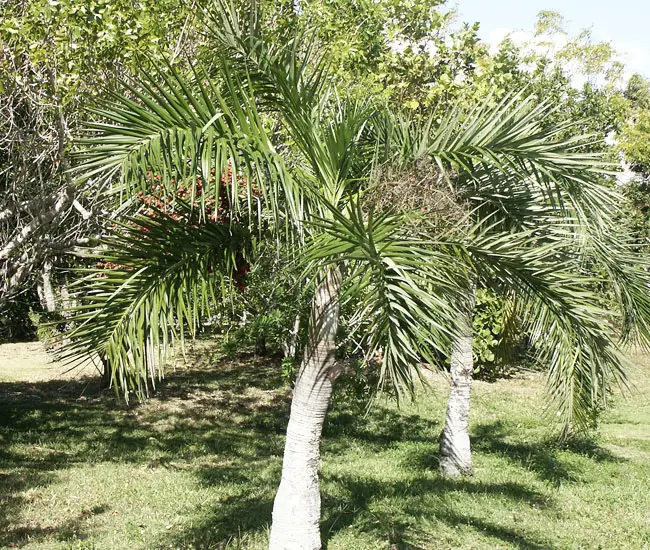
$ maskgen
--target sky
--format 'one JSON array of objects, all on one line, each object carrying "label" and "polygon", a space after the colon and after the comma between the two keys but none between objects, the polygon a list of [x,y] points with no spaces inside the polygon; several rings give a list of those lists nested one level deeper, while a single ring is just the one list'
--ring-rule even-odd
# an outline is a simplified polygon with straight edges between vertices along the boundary
[{"label": "sky", "polygon": [[474,0],[452,0],[446,4],[451,7],[456,5],[459,20],[469,22],[479,21],[481,38],[490,43],[498,42],[510,31],[534,31],[537,13],[542,10],[549,10],[558,12],[564,16],[568,30],[573,35],[586,28],[591,29],[593,41],[610,41],[617,50],[621,52],[621,61],[625,62],[627,75],[637,72],[650,78],[650,0]]}]

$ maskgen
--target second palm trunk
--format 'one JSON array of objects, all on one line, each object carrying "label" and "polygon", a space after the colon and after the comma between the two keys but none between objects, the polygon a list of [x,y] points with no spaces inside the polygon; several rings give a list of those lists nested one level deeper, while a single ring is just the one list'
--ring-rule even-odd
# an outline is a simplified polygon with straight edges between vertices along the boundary
[{"label": "second palm trunk", "polygon": [[472,460],[469,433],[470,401],[470,395],[474,369],[472,345],[473,344],[472,321],[475,298],[475,290],[472,286],[465,308],[460,308],[458,327],[458,331],[452,345],[450,372],[450,390],[444,427],[440,443],[440,460],[439,464],[441,473],[449,476],[472,475]]}]

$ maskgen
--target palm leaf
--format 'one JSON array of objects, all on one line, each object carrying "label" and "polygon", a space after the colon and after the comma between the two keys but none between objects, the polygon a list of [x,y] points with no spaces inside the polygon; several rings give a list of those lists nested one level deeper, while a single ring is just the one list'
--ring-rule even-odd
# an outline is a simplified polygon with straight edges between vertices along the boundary
[{"label": "palm leaf", "polygon": [[347,266],[344,300],[355,299],[359,309],[350,323],[359,327],[359,347],[365,350],[366,358],[380,361],[380,388],[390,383],[398,395],[413,394],[415,381],[421,378],[419,367],[422,363],[437,364],[450,345],[454,329],[456,313],[455,303],[460,300],[459,283],[465,275],[457,269],[460,264],[447,254],[436,249],[433,242],[408,234],[405,216],[388,213],[374,216],[372,212],[364,216],[358,198],[352,199],[344,212],[333,212],[331,216],[314,222],[321,231],[307,247],[304,255],[317,269],[324,264],[338,264]]},{"label": "palm leaf", "polygon": [[[244,212],[249,220],[255,220],[262,204],[278,227],[300,217],[301,193],[267,135],[262,118],[246,88],[229,76],[228,67],[221,67],[225,79],[220,92],[196,66],[192,79],[185,78],[175,67],[169,65],[154,75],[143,72],[139,81],[124,82],[125,94],[113,94],[111,103],[92,111],[96,121],[87,124],[85,135],[79,142],[83,147],[77,154],[75,173],[80,183],[91,178],[120,194],[120,204],[138,194],[151,192],[151,176],[155,177],[167,193],[175,194],[181,184],[194,191],[197,181],[201,183],[206,196],[219,197],[223,186],[231,198],[245,192],[245,201],[231,201],[234,209]],[[242,189],[234,174],[239,175],[246,184]],[[196,205],[204,211],[205,202]],[[116,177],[120,184],[114,186]]]},{"label": "palm leaf", "polygon": [[594,412],[606,404],[611,383],[617,383],[624,387],[626,383],[624,359],[603,322],[609,313],[597,306],[598,298],[592,289],[598,281],[592,277],[581,276],[576,271],[570,248],[567,256],[567,242],[536,241],[532,233],[504,235],[479,235],[467,248],[473,269],[487,285],[515,295],[523,328],[529,336],[536,358],[547,370],[547,392],[558,413],[566,434],[570,427],[582,429],[590,426]]},{"label": "palm leaf", "polygon": [[183,211],[185,218],[180,220],[159,211],[154,217],[138,216],[119,226],[104,243],[105,249],[95,257],[100,266],[77,270],[80,278],[73,287],[73,296],[78,305],[70,313],[74,329],[66,335],[66,344],[62,352],[62,359],[73,361],[90,354],[105,357],[112,369],[114,386],[122,390],[127,398],[129,390],[134,388],[140,397],[145,395],[158,377],[162,376],[164,363],[177,344],[183,345],[185,333],[196,334],[200,320],[220,305],[224,295],[234,291],[231,276],[250,245],[250,235],[245,227],[224,223],[199,223],[195,213],[187,205]]}]

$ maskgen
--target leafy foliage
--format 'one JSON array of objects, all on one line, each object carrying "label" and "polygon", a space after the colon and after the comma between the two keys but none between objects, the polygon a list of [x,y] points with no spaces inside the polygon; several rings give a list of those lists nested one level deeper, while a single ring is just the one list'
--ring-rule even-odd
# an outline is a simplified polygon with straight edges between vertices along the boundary
[{"label": "leafy foliage", "polygon": [[473,350],[475,373],[478,378],[493,380],[505,375],[512,369],[514,361],[522,358],[518,355],[525,337],[521,332],[521,323],[519,319],[514,318],[513,304],[503,297],[488,289],[477,289],[473,320]]},{"label": "leafy foliage", "polygon": [[95,354],[105,358],[112,367],[113,383],[127,393],[133,387],[141,397],[148,391],[148,379],[154,388],[156,378],[162,374],[162,367],[176,339],[183,345],[185,331],[196,334],[201,316],[218,305],[227,287],[233,285],[232,276],[251,237],[244,228],[222,223],[197,223],[196,213],[185,207],[186,219],[176,219],[161,212],[152,217],[142,216],[132,218],[105,241],[107,248],[97,259],[111,267],[81,269],[86,275],[76,284],[85,290],[75,295],[79,302],[73,319],[76,326],[67,336],[69,340],[63,356],[72,359],[82,354]]},{"label": "leafy foliage", "polygon": [[36,327],[30,316],[30,311],[34,308],[39,308],[38,299],[35,293],[24,293],[15,298],[9,306],[2,313],[0,317],[0,343],[20,341],[28,341],[34,339],[36,335]]},{"label": "leafy foliage", "polygon": [[622,131],[621,148],[625,155],[626,160],[631,163],[633,168],[641,172],[650,173],[650,147],[650,110],[642,110],[638,111],[633,122],[626,125]]}]

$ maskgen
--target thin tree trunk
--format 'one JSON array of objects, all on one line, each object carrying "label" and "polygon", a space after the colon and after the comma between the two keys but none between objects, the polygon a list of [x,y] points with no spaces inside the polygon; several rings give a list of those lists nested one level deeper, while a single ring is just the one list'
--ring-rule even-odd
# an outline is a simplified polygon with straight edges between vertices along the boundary
[{"label": "thin tree trunk", "polygon": [[475,290],[472,286],[470,299],[467,304],[467,309],[461,311],[459,315],[459,333],[452,346],[450,373],[450,390],[444,427],[441,438],[440,447],[439,466],[442,474],[449,476],[472,475],[472,460],[469,433],[470,403],[470,395],[474,369],[472,347],[473,340],[472,331],[472,316],[475,300]]},{"label": "thin tree trunk", "polygon": [[300,314],[297,314],[294,319],[293,328],[287,338],[285,342],[282,343],[282,346],[284,357],[289,357],[293,358],[296,354],[297,348],[298,335],[300,327]]},{"label": "thin tree trunk", "polygon": [[59,287],[59,291],[61,303],[62,315],[65,317],[70,317],[70,313],[69,311],[74,305],[69,292],[67,288],[67,279],[64,279]]},{"label": "thin tree trunk", "polygon": [[56,302],[55,295],[51,280],[51,276],[52,264],[48,261],[46,261],[43,267],[42,275],[43,289],[43,293],[45,304],[46,311],[51,312],[56,312]]},{"label": "thin tree trunk", "polygon": [[37,285],[36,288],[39,301],[40,304],[43,309],[46,309],[46,306],[44,290],[42,281],[42,277],[41,279],[37,281]]},{"label": "thin tree trunk", "polygon": [[100,361],[102,364],[102,370],[100,382],[100,389],[106,389],[110,388],[112,380],[112,371],[111,366],[107,359],[104,355],[100,355]]},{"label": "thin tree trunk", "polygon": [[308,340],[303,360],[294,389],[286,439],[281,482],[274,502],[273,517],[269,546],[270,550],[316,550],[321,548],[320,527],[320,497],[318,475],[319,449],[322,427],[331,398],[336,346],[335,340],[338,325],[341,272],[337,267],[326,272],[316,292],[312,306]]}]

